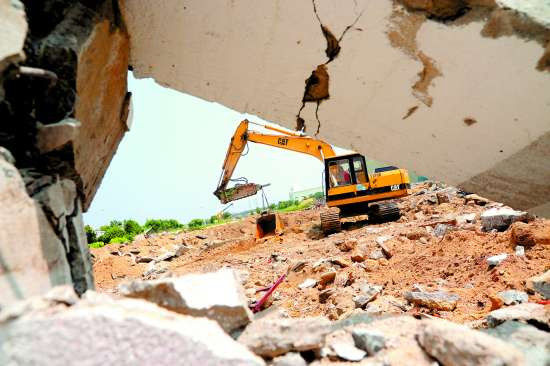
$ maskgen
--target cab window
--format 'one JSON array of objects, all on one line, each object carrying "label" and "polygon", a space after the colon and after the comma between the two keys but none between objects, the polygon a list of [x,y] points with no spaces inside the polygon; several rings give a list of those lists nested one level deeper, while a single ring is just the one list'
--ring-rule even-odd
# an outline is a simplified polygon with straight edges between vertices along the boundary
[{"label": "cab window", "polygon": [[330,187],[336,187],[341,186],[348,185],[352,184],[350,165],[348,159],[340,159],[342,160],[337,160],[329,163],[329,179]]},{"label": "cab window", "polygon": [[357,179],[357,183],[367,183],[367,175],[365,167],[363,161],[363,159],[359,157],[354,157],[353,160],[353,165],[355,173],[355,175]]}]

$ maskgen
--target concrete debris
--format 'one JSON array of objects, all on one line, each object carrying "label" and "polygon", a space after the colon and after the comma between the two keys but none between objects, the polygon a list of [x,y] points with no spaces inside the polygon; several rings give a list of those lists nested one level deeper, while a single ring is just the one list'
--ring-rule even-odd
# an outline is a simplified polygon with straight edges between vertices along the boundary
[{"label": "concrete debris", "polygon": [[0,364],[7,365],[68,365],[77,363],[89,365],[122,364],[174,365],[178,364],[195,365],[265,365],[264,361],[225,334],[216,322],[203,318],[195,318],[174,313],[142,300],[130,299],[115,299],[103,294],[93,295],[88,291],[84,299],[71,306],[60,304],[53,304],[45,308],[32,308],[16,317],[0,321]]},{"label": "concrete debris", "polygon": [[292,271],[297,272],[301,271],[304,268],[307,263],[308,262],[302,261],[297,261],[297,262],[293,264],[290,268]]},{"label": "concrete debris", "polygon": [[295,352],[290,352],[286,354],[285,355],[274,358],[271,364],[271,366],[307,366],[306,362],[299,353]]},{"label": "concrete debris", "polygon": [[356,308],[363,308],[370,302],[376,299],[382,290],[382,286],[373,285],[367,284],[363,284],[359,290],[359,294],[353,297],[353,300],[355,304]]},{"label": "concrete debris", "polygon": [[471,194],[464,196],[465,200],[466,203],[470,202],[474,202],[475,204],[480,206],[484,206],[490,202],[491,201],[486,198],[482,197],[476,194]]},{"label": "concrete debris", "polygon": [[510,228],[510,240],[512,246],[519,245],[530,248],[536,245],[546,245],[550,244],[550,223],[538,222],[533,222],[528,224],[521,222],[514,222]]},{"label": "concrete debris", "polygon": [[544,273],[540,275],[532,277],[527,280],[527,288],[532,291],[540,293],[544,299],[550,299],[550,269]]},{"label": "concrete debris", "polygon": [[505,305],[515,305],[527,302],[528,300],[528,296],[525,292],[514,290],[507,290],[498,293],[498,297],[502,300]]},{"label": "concrete debris", "polygon": [[68,118],[60,122],[46,125],[39,125],[37,135],[37,147],[42,154],[50,152],[54,150],[60,149],[67,144],[70,143],[77,138],[80,126],[80,122],[72,118]]},{"label": "concrete debris", "polygon": [[437,192],[436,195],[438,203],[438,204],[449,203],[450,201],[450,195],[446,192]]},{"label": "concrete debris", "polygon": [[458,301],[459,300],[459,296],[455,294],[450,294],[444,291],[429,292],[425,291],[410,291],[404,293],[405,299],[414,304],[432,309],[446,311],[451,311],[455,309]]},{"label": "concrete debris", "polygon": [[422,237],[427,237],[428,235],[428,233],[424,230],[420,228],[415,230],[407,232],[406,235],[407,239],[412,240],[417,240],[421,238]]},{"label": "concrete debris", "polygon": [[525,255],[525,248],[522,246],[519,245],[515,247],[515,255],[519,257],[524,257]]},{"label": "concrete debris", "polygon": [[381,248],[379,248],[372,251],[369,256],[370,259],[379,260],[377,259],[385,258],[385,256]]},{"label": "concrete debris", "polygon": [[10,151],[5,148],[1,146],[0,147],[0,159],[2,159],[6,162],[13,165],[15,164],[15,160],[13,156]]},{"label": "concrete debris", "polygon": [[330,322],[327,318],[320,317],[314,318],[263,318],[256,320],[246,327],[243,333],[238,337],[238,341],[258,355],[265,357],[276,357],[291,351],[295,351],[300,352],[320,349],[324,342],[325,335],[331,331]]},{"label": "concrete debris", "polygon": [[337,356],[342,359],[346,361],[360,361],[366,356],[366,352],[360,349],[359,349],[352,345],[345,343],[337,343],[339,342],[331,344],[331,347],[334,351]]},{"label": "concrete debris", "polygon": [[151,257],[145,256],[136,256],[135,259],[135,263],[148,263],[156,261],[154,260],[156,259]]},{"label": "concrete debris", "polygon": [[321,286],[325,286],[330,283],[335,281],[336,275],[336,271],[331,271],[324,273],[320,276],[319,283]]},{"label": "concrete debris", "polygon": [[494,327],[508,320],[517,320],[527,322],[534,325],[540,324],[543,327],[547,327],[550,322],[550,308],[541,304],[531,303],[525,303],[516,305],[496,310],[490,312],[486,318],[489,327]]},{"label": "concrete debris", "polygon": [[448,229],[448,225],[444,224],[437,224],[434,229],[433,231],[433,235],[436,237],[443,237],[446,233]]},{"label": "concrete debris", "polygon": [[176,278],[170,278],[148,281],[134,281],[130,283],[120,285],[119,290],[122,295],[135,298],[141,298],[157,304],[170,310],[183,314],[199,317],[206,317],[218,322],[225,331],[230,332],[247,324],[252,320],[252,314],[247,305],[247,301],[237,275],[234,271],[227,269],[222,269],[215,272],[200,274],[191,274]]},{"label": "concrete debris", "polygon": [[162,254],[154,259],[155,262],[168,261],[178,257],[182,255],[188,251],[189,249],[186,245],[182,244]]},{"label": "concrete debris", "polygon": [[352,330],[352,334],[356,347],[363,350],[367,352],[369,356],[373,356],[381,350],[386,347],[386,339],[382,333],[372,330],[361,328],[356,328]]},{"label": "concrete debris", "polygon": [[385,244],[384,243],[392,238],[391,236],[378,236],[375,240],[375,242],[379,245]]},{"label": "concrete debris", "polygon": [[324,290],[323,289],[320,293],[319,291],[319,299],[320,303],[326,303],[329,298],[336,293],[336,290],[333,288],[329,288]]},{"label": "concrete debris", "polygon": [[456,217],[457,225],[463,225],[469,223],[475,223],[476,221],[476,215],[475,213],[471,213],[469,214],[461,215]]},{"label": "concrete debris", "polygon": [[337,247],[337,248],[344,252],[347,252],[352,250],[356,248],[357,244],[357,239],[351,239],[343,240],[339,240],[334,243]]},{"label": "concrete debris", "polygon": [[501,254],[492,256],[491,256],[486,259],[487,264],[490,266],[496,266],[500,264],[505,260],[508,258],[508,254],[504,253]]},{"label": "concrete debris", "polygon": [[317,284],[317,280],[309,278],[307,279],[298,285],[299,288],[302,289],[311,288],[316,286]]},{"label": "concrete debris", "polygon": [[421,324],[418,336],[418,341],[425,351],[442,365],[524,365],[525,361],[522,353],[514,347],[503,341],[484,333],[469,328],[465,326],[456,324],[442,320],[426,320]]},{"label": "concrete debris", "polygon": [[485,231],[490,231],[494,229],[501,231],[505,230],[514,222],[522,220],[527,219],[528,216],[526,212],[521,211],[517,211],[510,208],[492,208],[483,212],[480,217],[482,225],[482,229]]},{"label": "concrete debris", "polygon": [[494,328],[488,329],[483,331],[495,337],[502,339],[516,348],[522,351],[525,358],[525,364],[532,366],[547,366],[550,362],[550,337],[547,332],[542,331],[533,326],[515,321],[507,321]]}]

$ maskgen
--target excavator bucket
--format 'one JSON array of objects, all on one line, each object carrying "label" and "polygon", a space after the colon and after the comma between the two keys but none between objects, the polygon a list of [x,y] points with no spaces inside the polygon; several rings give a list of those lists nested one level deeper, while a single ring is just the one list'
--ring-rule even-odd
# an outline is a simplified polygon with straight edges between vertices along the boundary
[{"label": "excavator bucket", "polygon": [[268,213],[260,215],[256,222],[256,237],[257,239],[265,237],[265,236],[274,235],[282,230],[283,226],[280,218],[278,214],[272,213]]},{"label": "excavator bucket", "polygon": [[252,183],[237,185],[231,188],[223,190],[218,190],[214,193],[223,204],[240,199],[255,195],[262,187],[261,185]]}]

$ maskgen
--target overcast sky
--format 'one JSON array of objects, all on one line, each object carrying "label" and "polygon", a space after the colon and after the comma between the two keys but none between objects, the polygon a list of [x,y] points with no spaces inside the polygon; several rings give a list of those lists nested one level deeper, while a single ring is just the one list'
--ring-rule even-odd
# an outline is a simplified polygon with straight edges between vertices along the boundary
[{"label": "overcast sky", "polygon": [[[218,104],[205,101],[158,85],[151,79],[135,79],[129,74],[129,89],[133,94],[133,124],[122,140],[99,188],[88,212],[84,214],[84,222],[97,228],[114,219],[134,219],[143,224],[147,218],[175,218],[185,223],[194,218],[208,218],[224,207],[213,194],[217,184],[229,142],[238,123],[245,118],[255,122],[266,123],[256,116],[244,115]],[[249,153],[241,158],[233,177],[246,177],[250,182],[262,184],[271,183],[265,190],[270,203],[288,199],[291,188],[299,190],[321,186],[323,165],[313,157],[270,147],[249,143]],[[229,211],[234,213],[262,205],[258,195],[235,202]]]}]

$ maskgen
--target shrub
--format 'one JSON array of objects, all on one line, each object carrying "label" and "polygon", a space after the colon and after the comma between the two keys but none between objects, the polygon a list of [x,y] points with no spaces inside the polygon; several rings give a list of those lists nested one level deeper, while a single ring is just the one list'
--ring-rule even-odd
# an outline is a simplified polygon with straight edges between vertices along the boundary
[{"label": "shrub", "polygon": [[184,225],[174,219],[148,219],[144,225],[144,229],[152,228],[150,232],[157,232],[173,230],[180,229],[184,227]]},{"label": "shrub", "polygon": [[95,241],[97,242],[93,242],[89,244],[89,247],[92,248],[100,248],[104,246],[105,244],[106,243],[99,241]]},{"label": "shrub", "polygon": [[223,215],[223,219],[226,219],[227,220],[231,218],[232,216],[232,214],[228,212],[224,212]]},{"label": "shrub", "polygon": [[209,222],[210,224],[214,224],[218,222],[218,220],[217,215],[214,215],[210,217]]},{"label": "shrub", "polygon": [[87,242],[89,243],[93,243],[97,241],[97,236],[95,231],[90,225],[86,225],[85,228],[85,233],[87,238]]},{"label": "shrub", "polygon": [[191,229],[196,229],[200,228],[205,225],[204,220],[200,219],[197,218],[192,220],[188,223],[188,227]]},{"label": "shrub", "polygon": [[132,240],[135,235],[137,235],[143,231],[143,229],[139,223],[137,221],[133,220],[125,220],[124,223],[124,230],[128,237],[128,235],[132,237]]},{"label": "shrub", "polygon": [[105,231],[104,232],[101,236],[97,238],[97,240],[105,243],[109,243],[113,238],[118,237],[124,237],[126,233],[123,227],[119,226],[104,226],[100,228]]},{"label": "shrub", "polygon": [[109,243],[111,244],[114,243],[127,243],[132,241],[133,239],[126,236],[122,236],[124,237],[115,237],[111,239]]}]

